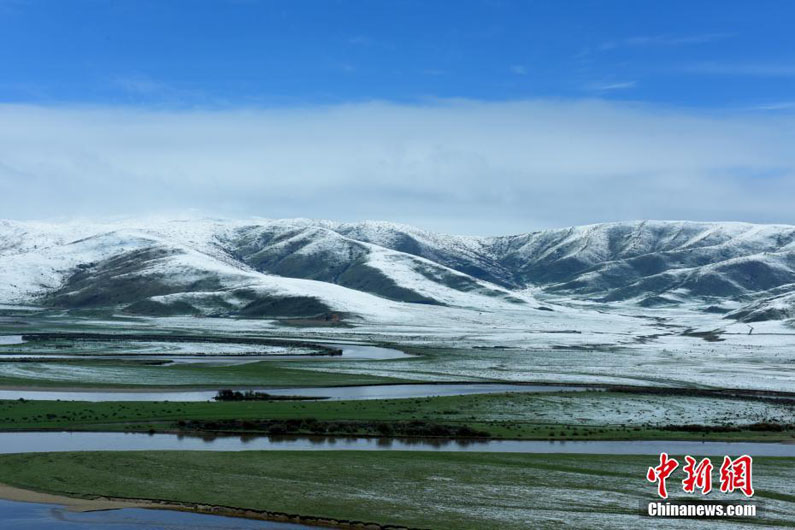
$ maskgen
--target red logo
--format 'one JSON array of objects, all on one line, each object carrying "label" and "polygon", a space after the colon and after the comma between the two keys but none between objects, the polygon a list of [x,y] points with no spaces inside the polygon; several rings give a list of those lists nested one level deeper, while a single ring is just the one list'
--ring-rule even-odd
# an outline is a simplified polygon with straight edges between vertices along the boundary
[{"label": "red logo", "polygon": [[688,455],[685,459],[687,463],[683,469],[687,476],[682,482],[684,492],[693,493],[696,488],[701,490],[702,495],[708,494],[712,489],[712,474],[713,466],[709,458],[705,458],[696,465],[696,459]]},{"label": "red logo", "polygon": [[660,453],[660,464],[656,467],[650,467],[647,472],[647,480],[651,482],[658,482],[658,495],[663,498],[667,498],[666,480],[671,473],[680,465],[675,459],[669,459],[667,453]]},{"label": "red logo", "polygon": [[[720,470],[720,491],[724,493],[730,493],[738,490],[750,498],[754,493],[752,482],[752,457],[745,454],[733,460],[728,456],[724,457]],[[714,466],[708,457],[699,461],[688,455],[684,457],[686,464],[682,469],[687,476],[682,480],[683,491],[687,493],[694,493],[698,488],[703,496],[707,494],[712,490],[712,474]],[[657,483],[657,494],[665,500],[668,496],[666,481],[679,466],[679,462],[673,458],[669,458],[668,454],[663,452],[660,456],[660,464],[655,467],[649,467],[646,476],[648,482]]]},{"label": "red logo", "polygon": [[720,479],[721,483],[720,490],[725,493],[730,493],[737,489],[743,492],[745,496],[750,497],[755,493],[752,484],[752,456],[744,455],[732,461],[729,456],[725,456],[720,469]]}]

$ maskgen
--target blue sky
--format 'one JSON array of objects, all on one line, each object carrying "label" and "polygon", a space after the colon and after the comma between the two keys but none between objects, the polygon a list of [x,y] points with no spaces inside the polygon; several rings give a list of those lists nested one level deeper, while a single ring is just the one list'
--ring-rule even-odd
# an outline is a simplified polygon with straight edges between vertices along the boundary
[{"label": "blue sky", "polygon": [[591,97],[710,107],[771,107],[790,102],[795,85],[795,3],[784,1],[515,1],[396,1],[116,0],[0,0],[0,59],[3,70],[0,97],[3,101],[49,103],[69,102],[182,105],[272,105],[345,102],[363,100],[422,101],[428,98],[461,98],[499,100],[547,97],[574,98]]},{"label": "blue sky", "polygon": [[453,233],[510,233],[555,226],[632,219],[679,219],[795,223],[791,201],[795,184],[795,3],[786,1],[429,1],[85,0],[0,0],[0,217],[23,218],[192,213],[203,215],[395,220]]}]

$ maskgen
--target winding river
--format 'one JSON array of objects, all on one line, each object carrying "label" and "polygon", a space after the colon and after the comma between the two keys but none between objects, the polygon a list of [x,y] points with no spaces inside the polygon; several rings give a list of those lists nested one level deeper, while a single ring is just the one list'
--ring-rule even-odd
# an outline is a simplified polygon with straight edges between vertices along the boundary
[{"label": "winding river", "polygon": [[[205,438],[160,434],[53,432],[21,433],[0,433],[0,453],[25,453],[75,451],[191,450],[230,451],[263,450],[374,450],[486,452],[565,453],[657,455],[661,452],[707,456],[750,454],[754,456],[795,456],[795,444],[674,441],[575,441],[559,442],[537,441],[467,441],[411,440],[359,438],[259,437],[225,437]],[[0,516],[5,530],[47,530],[54,528],[69,530],[89,530],[112,527],[121,530],[144,528],[239,530],[255,529],[294,530],[311,527],[295,524],[248,520],[184,512],[129,508],[107,511],[76,513],[56,505],[12,502],[0,500]]]},{"label": "winding river", "polygon": [[[795,457],[795,444],[771,443],[677,441],[585,441],[495,440],[384,439],[357,437],[255,436],[185,436],[181,435],[108,432],[0,432],[0,454],[78,451],[132,451],[155,450],[202,451],[409,451],[611,454],[622,455],[657,455],[662,452],[703,456],[739,455]],[[197,529],[265,529],[292,530],[310,528],[302,525],[241,519],[176,511],[129,508],[107,511],[76,513],[57,505],[0,501],[0,518],[4,529],[17,530],[57,528],[67,530],[86,530],[111,527],[121,530],[144,528]],[[510,392],[552,392],[589,390],[584,386],[489,383],[423,383],[410,384],[291,388],[261,388],[257,390],[276,395],[298,395],[337,400],[386,399]],[[101,401],[208,401],[215,396],[217,390],[165,391],[78,391],[0,390],[0,399]],[[286,358],[278,355],[191,355],[145,354],[145,358],[184,363],[236,364]],[[342,348],[342,360],[398,359],[410,356],[398,350],[373,346],[346,344],[326,344]],[[6,354],[0,356],[5,359],[24,358],[56,359],[97,358],[86,355]],[[0,345],[21,344],[21,337],[0,335]],[[140,359],[143,355],[110,354],[101,358]],[[324,360],[320,357],[291,357],[303,360]]]},{"label": "winding river", "polygon": [[[309,361],[340,360],[392,360],[413,357],[403,351],[391,348],[361,344],[335,343],[324,343],[316,342],[320,346],[342,349],[342,355],[331,357],[324,355],[295,354],[291,355],[269,354],[254,354],[248,353],[240,354],[208,353],[200,354],[182,353],[109,353],[105,354],[97,353],[88,354],[70,353],[66,354],[56,353],[4,353],[0,349],[0,360],[36,360],[41,361],[65,359],[71,360],[78,359],[132,360],[137,359],[160,360],[176,363],[209,363],[221,365],[229,365],[256,362],[264,360],[292,360]],[[18,345],[25,343],[21,335],[0,335],[0,346]]]},{"label": "winding river", "polygon": [[409,439],[348,437],[274,436],[187,436],[170,434],[120,433],[112,432],[1,432],[0,437],[0,453],[23,453],[85,451],[197,450],[208,451],[304,450],[409,451],[482,452],[610,454],[656,455],[660,453],[702,455],[738,455],[795,457],[795,444],[740,442],[660,441],[554,441],[532,440],[467,440]]},{"label": "winding river", "polygon": [[[569,385],[544,385],[485,383],[422,383],[414,384],[376,385],[290,388],[264,387],[251,389],[275,395],[297,395],[335,400],[414,398],[506,392],[550,392],[586,390],[586,387]],[[7,399],[85,401],[207,401],[213,399],[218,390],[122,390],[118,391],[98,390],[37,390],[11,389],[0,391],[0,400]],[[203,355],[177,354],[107,354],[103,355],[55,354],[29,354],[12,353],[0,355],[0,359],[11,361],[18,359],[34,359],[42,361],[65,359],[140,359],[163,360],[172,363],[204,363],[222,366],[272,360],[324,361],[329,359],[323,356],[237,355],[211,354]],[[360,360],[391,360],[412,357],[404,352],[396,349],[360,344],[334,343],[317,343],[323,346],[342,349],[342,355],[333,360],[355,361]],[[22,336],[0,336],[0,344],[22,344]]]},{"label": "winding river", "polygon": [[[455,383],[419,384],[370,385],[352,386],[287,388],[263,387],[254,390],[275,395],[305,396],[335,400],[354,400],[416,398],[443,396],[513,392],[540,392],[585,391],[587,387],[577,386],[487,383]],[[0,390],[0,400],[14,400],[18,399],[37,400],[86,401],[92,402],[107,401],[157,401],[192,402],[213,400],[217,390],[175,391],[86,391]]]}]

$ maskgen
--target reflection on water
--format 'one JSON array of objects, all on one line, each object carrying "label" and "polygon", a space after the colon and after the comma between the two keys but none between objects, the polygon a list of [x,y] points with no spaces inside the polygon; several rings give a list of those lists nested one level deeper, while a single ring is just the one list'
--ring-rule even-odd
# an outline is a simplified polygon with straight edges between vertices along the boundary
[{"label": "reflection on water", "polygon": [[712,455],[795,456],[795,444],[738,442],[663,441],[557,441],[525,440],[455,440],[412,438],[371,438],[315,436],[236,436],[188,435],[99,432],[2,432],[0,436],[0,453],[24,453],[78,451],[186,450],[229,451],[270,450],[342,450],[387,451],[391,450],[414,451],[550,453],[611,454],[626,454],[651,455],[666,451],[670,454]]},{"label": "reflection on water", "polygon": [[168,510],[128,509],[88,512],[71,512],[60,506],[47,504],[13,502],[0,500],[0,526],[5,530],[48,530],[52,528],[67,530],[95,530],[110,528],[117,530],[139,530],[146,528],[176,530],[238,530],[261,529],[296,530],[312,528],[304,525],[252,520],[212,515],[208,515]]}]

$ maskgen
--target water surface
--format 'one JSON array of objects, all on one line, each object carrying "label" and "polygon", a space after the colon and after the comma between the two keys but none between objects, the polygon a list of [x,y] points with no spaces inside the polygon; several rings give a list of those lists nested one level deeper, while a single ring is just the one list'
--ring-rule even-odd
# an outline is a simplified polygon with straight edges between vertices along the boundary
[{"label": "water surface", "polygon": [[140,530],[144,528],[170,530],[247,530],[251,529],[298,530],[312,528],[307,526],[295,524],[252,520],[169,510],[160,510],[133,508],[88,512],[72,512],[61,506],[52,504],[28,503],[0,500],[0,526],[5,530],[48,530],[52,528],[67,530],[97,530],[111,528],[115,530]]},{"label": "water surface", "polygon": [[[390,399],[514,392],[551,392],[587,390],[587,387],[559,385],[531,385],[513,384],[464,383],[460,384],[411,384],[284,388],[262,387],[254,390],[275,395],[305,396],[338,400]],[[205,401],[212,400],[216,394],[217,390],[178,391],[59,391],[18,390],[0,390],[0,400],[14,400],[18,399],[37,400],[88,401],[92,402],[105,401]]]},{"label": "water surface", "polygon": [[192,450],[221,451],[278,450],[332,450],[484,452],[608,454],[656,455],[660,453],[720,456],[725,455],[778,456],[795,457],[795,444],[740,442],[662,441],[555,441],[525,440],[465,440],[455,441],[431,439],[388,439],[345,437],[273,436],[185,436],[166,434],[95,432],[2,432],[0,436],[0,453],[22,453],[84,451]]},{"label": "water surface", "polygon": [[[291,360],[312,361],[343,360],[391,360],[412,357],[411,355],[397,349],[355,344],[314,343],[323,346],[341,349],[343,354],[336,356],[327,355],[293,354],[288,355],[263,353],[248,353],[232,354],[219,351],[212,353],[175,353],[171,352],[129,353],[40,353],[33,351],[29,353],[0,353],[0,359],[11,360],[18,359],[35,360],[44,362],[48,360],[69,359],[138,360],[142,359],[164,361],[168,363],[205,363],[223,366],[257,362],[265,360]],[[21,335],[1,335],[0,345],[16,345],[25,343]]]}]

